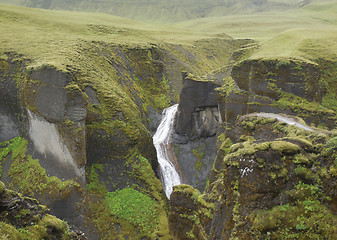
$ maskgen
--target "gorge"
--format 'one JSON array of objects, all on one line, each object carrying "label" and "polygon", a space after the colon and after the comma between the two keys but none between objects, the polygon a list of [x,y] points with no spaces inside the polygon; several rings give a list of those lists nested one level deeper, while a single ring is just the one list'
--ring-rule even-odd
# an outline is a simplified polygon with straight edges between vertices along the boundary
[{"label": "gorge", "polygon": [[[152,240],[303,239],[337,239],[337,82],[336,2],[328,0],[304,2],[288,12],[258,13],[252,15],[194,19],[172,25],[147,24],[105,14],[73,11],[45,10],[0,4],[0,239]],[[243,1],[226,3],[226,10],[244,3],[260,7],[286,6],[274,1]],[[287,0],[289,9],[295,2]]]}]

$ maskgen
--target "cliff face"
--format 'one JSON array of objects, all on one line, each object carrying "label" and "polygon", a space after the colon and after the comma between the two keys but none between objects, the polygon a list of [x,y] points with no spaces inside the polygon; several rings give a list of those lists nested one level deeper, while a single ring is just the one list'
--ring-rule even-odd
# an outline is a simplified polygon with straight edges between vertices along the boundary
[{"label": "cliff face", "polygon": [[217,105],[215,88],[221,86],[213,81],[208,81],[200,79],[187,73],[183,73],[183,85],[180,96],[180,100],[175,127],[174,142],[175,153],[183,176],[184,182],[193,186],[203,192],[215,157],[215,136],[218,127],[221,122],[220,114]]},{"label": "cliff face", "polygon": [[327,91],[328,85],[326,79],[326,74],[321,70],[325,68],[326,63],[318,64],[313,62],[293,59],[274,60],[270,59],[254,59],[240,62],[234,66],[231,74],[237,88],[233,91],[224,91],[218,99],[222,114],[222,118],[230,123],[234,123],[237,115],[243,115],[255,112],[261,112],[282,113],[299,116],[305,120],[308,124],[314,123],[315,125],[324,124],[330,129],[335,127],[336,119],[336,113],[327,108],[322,107],[321,104],[324,96],[327,96]]},{"label": "cliff face", "polygon": [[[205,192],[199,197],[208,204],[214,204],[212,208],[191,205],[189,201],[196,203],[194,196],[182,195],[180,188],[174,191],[171,198],[169,223],[174,239],[278,239],[282,237],[286,239],[335,238],[336,232],[333,227],[336,220],[335,191],[331,189],[335,184],[335,165],[336,155],[333,150],[336,146],[336,112],[326,107],[329,100],[332,107],[334,101],[329,95],[330,88],[334,87],[330,78],[334,68],[324,69],[333,64],[318,60],[314,62],[290,59],[286,60],[274,59],[248,59],[235,64],[231,69],[232,84],[226,84],[218,89],[217,101],[223,123],[218,127],[216,156]],[[289,115],[291,125],[267,114],[253,115],[257,112],[263,112]],[[211,215],[205,221],[204,214],[206,208]],[[311,129],[300,125],[306,123],[311,124]],[[189,226],[193,226],[187,230],[177,226]],[[189,221],[197,222],[194,226]],[[315,128],[319,125],[325,129]],[[194,192],[192,187],[189,191]]]}]

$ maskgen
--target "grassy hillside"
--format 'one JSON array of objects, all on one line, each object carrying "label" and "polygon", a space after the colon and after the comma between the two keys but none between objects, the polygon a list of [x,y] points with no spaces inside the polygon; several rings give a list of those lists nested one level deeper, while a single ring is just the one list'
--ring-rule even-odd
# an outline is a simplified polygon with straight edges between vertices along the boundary
[{"label": "grassy hillside", "polygon": [[70,58],[76,55],[82,41],[101,41],[133,46],[143,46],[149,44],[159,44],[163,42],[173,44],[189,44],[194,41],[212,37],[206,34],[168,26],[153,26],[130,20],[100,13],[69,12],[63,11],[51,11],[35,9],[29,9],[22,7],[14,7],[7,5],[0,5],[0,28],[1,32],[0,43],[0,51],[14,51],[29,56],[38,65],[40,61],[46,63],[54,64],[59,67],[65,66],[69,61]]},{"label": "grassy hillside", "polygon": [[12,1],[4,0],[0,0],[0,3],[14,4],[37,8],[69,10],[75,11],[102,12],[138,20],[149,22],[176,22],[190,19],[208,17],[243,14],[249,14],[259,12],[275,10],[280,11],[299,7],[310,1],[296,0],[288,0],[284,1],[278,0],[206,0],[185,0],[181,1],[177,0],[172,1],[162,0],[133,0],[129,1],[111,0],[102,0],[98,1],[86,0],[79,1],[79,0],[70,1],[62,0],[28,0],[24,1],[20,0]]},{"label": "grassy hillside", "polygon": [[336,19],[337,6],[335,2],[330,0],[325,1],[313,2],[301,8],[291,10],[283,12],[275,11],[269,13],[265,12],[248,15],[238,15],[221,17],[201,18],[178,23],[176,26],[188,29],[191,29],[207,33],[219,34],[224,32],[235,38],[248,38],[263,41],[275,36],[286,30],[302,28],[307,28],[310,32],[314,32],[314,29],[330,27],[335,27],[337,22]]}]

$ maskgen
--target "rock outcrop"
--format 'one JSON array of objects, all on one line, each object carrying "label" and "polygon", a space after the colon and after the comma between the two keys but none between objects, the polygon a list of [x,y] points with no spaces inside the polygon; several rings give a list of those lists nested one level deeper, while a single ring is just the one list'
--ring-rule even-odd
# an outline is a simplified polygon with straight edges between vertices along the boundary
[{"label": "rock outcrop", "polygon": [[182,75],[183,79],[183,87],[180,96],[179,110],[177,115],[176,126],[176,134],[185,136],[188,139],[192,139],[204,137],[210,137],[216,134],[217,127],[221,121],[218,110],[215,92],[215,88],[220,86],[210,81],[204,81],[184,72]]},{"label": "rock outcrop", "polygon": [[202,198],[202,196],[199,191],[188,185],[181,184],[183,185],[175,186],[170,198],[169,223],[170,231],[173,239],[207,239],[207,233],[209,225],[211,221],[212,213],[214,206],[213,204],[207,204]]},{"label": "rock outcrop", "polygon": [[[212,221],[207,223],[200,223],[200,228],[189,228],[196,232],[206,230],[206,237],[199,236],[194,239],[258,239],[270,237],[277,239],[286,233],[293,238],[310,238],[314,236],[333,238],[337,233],[333,227],[337,218],[335,214],[335,192],[330,188],[335,185],[335,166],[333,162],[336,156],[333,152],[336,147],[336,132],[320,131],[309,131],[277,121],[277,119],[251,116],[239,118],[232,129],[229,129],[219,137],[219,148],[210,183],[202,197],[207,203],[214,203],[214,211],[211,211]],[[187,204],[179,208],[175,208],[176,194],[171,199],[171,215],[179,214],[183,216],[184,207],[191,209],[187,203],[192,197],[183,201]],[[188,226],[184,219],[175,219],[175,223],[170,223],[172,228],[177,227],[171,231],[177,231],[178,226]],[[180,235],[174,239],[183,239],[183,229],[179,229]],[[193,214],[189,214],[186,219],[192,218]]]},{"label": "rock outcrop", "polygon": [[215,156],[215,137],[218,127],[221,123],[221,119],[217,104],[215,88],[221,86],[213,81],[207,81],[204,79],[198,79],[193,75],[182,72],[183,86],[180,96],[180,102],[176,122],[175,133],[173,139],[176,156],[183,175],[184,182],[193,186],[202,192],[206,185]]},{"label": "rock outcrop", "polygon": [[[327,96],[326,79],[332,76],[322,71],[320,64],[292,59],[283,60],[250,59],[234,64],[231,75],[234,81],[218,89],[217,97],[221,117],[224,121],[223,132],[218,132],[217,143],[217,153],[210,176],[209,184],[201,198],[208,204],[214,203],[214,208],[211,212],[211,222],[200,223],[199,227],[190,227],[194,233],[205,232],[203,236],[199,235],[194,239],[302,239],[319,238],[334,239],[337,233],[333,226],[337,219],[335,202],[336,194],[332,188],[335,184],[335,166],[336,130],[336,111],[322,106]],[[175,239],[187,239],[188,231],[178,226],[189,226],[185,219],[192,219],[197,213],[190,213],[187,217],[183,213],[194,197],[180,201],[187,204],[176,209],[177,195],[173,195],[171,202],[170,216],[180,215],[185,218],[175,218],[176,223],[170,218],[171,232],[181,232],[175,235]],[[279,113],[289,114],[287,123],[281,120],[287,116],[273,118]],[[275,113],[271,114],[248,114],[257,112]],[[324,126],[325,130],[316,128],[317,125]]]},{"label": "rock outcrop", "polygon": [[219,91],[218,100],[222,119],[226,122],[233,124],[237,116],[257,112],[282,113],[300,116],[309,124],[319,125],[323,124],[331,129],[335,127],[337,117],[335,112],[330,109],[324,108],[320,104],[327,91],[326,84],[323,79],[326,78],[322,72],[320,66],[314,62],[292,59],[248,59],[240,62],[233,66],[232,74],[234,88],[231,90]]},{"label": "rock outcrop", "polygon": [[69,228],[68,224],[54,216],[50,215],[50,211],[46,206],[42,205],[35,199],[24,196],[16,192],[6,189],[4,184],[0,181],[0,239],[48,239],[52,240],[65,239],[76,239],[81,240],[87,239],[82,232]]}]

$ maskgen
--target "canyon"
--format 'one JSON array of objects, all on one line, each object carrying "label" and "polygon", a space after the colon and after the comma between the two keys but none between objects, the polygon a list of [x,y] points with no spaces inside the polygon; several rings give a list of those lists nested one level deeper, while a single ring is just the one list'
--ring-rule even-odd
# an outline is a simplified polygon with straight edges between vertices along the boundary
[{"label": "canyon", "polygon": [[[330,25],[313,31],[289,29],[265,40],[232,37],[224,33],[206,33],[169,26],[152,26],[112,16],[99,14],[42,10],[0,5],[0,28],[4,33],[0,38],[0,158],[1,165],[0,204],[0,236],[10,239],[175,239],[336,239],[337,235],[335,228],[337,206],[336,175],[337,119],[336,82],[337,70],[334,31]],[[306,13],[317,4],[330,10],[330,3],[310,3]]]}]

